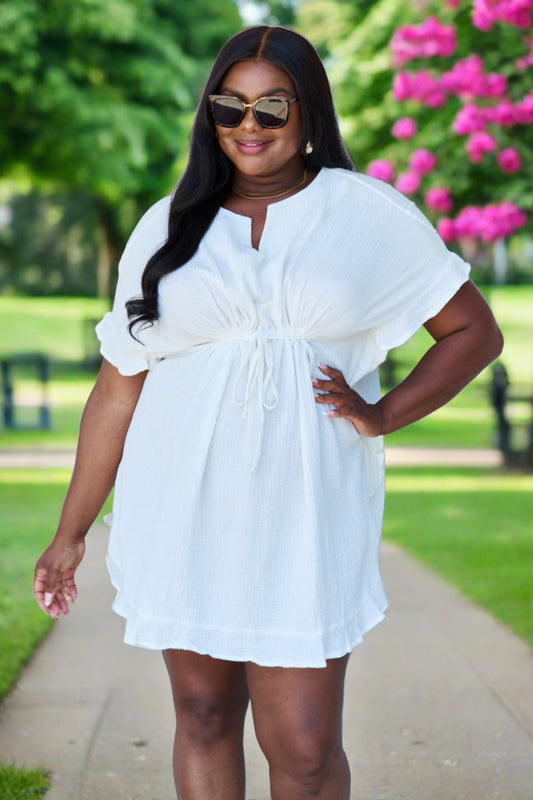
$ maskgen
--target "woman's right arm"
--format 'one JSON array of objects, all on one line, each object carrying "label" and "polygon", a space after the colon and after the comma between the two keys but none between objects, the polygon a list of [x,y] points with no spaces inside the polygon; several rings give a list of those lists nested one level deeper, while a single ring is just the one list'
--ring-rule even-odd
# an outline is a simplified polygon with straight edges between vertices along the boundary
[{"label": "woman's right arm", "polygon": [[126,434],[146,376],[146,371],[130,376],[122,376],[117,369],[105,359],[83,413],[74,469],[55,537],[38,561],[35,570],[33,591],[38,604],[50,617],[57,618],[60,613],[68,613],[67,600],[73,601],[77,594],[74,573],[84,554],[86,534],[102,507],[114,484],[117,470],[122,454]]}]

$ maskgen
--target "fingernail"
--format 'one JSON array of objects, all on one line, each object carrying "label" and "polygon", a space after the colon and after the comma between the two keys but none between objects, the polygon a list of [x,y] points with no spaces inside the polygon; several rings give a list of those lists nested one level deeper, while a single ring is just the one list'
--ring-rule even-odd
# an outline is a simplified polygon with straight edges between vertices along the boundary
[{"label": "fingernail", "polygon": [[49,592],[45,592],[44,601],[45,606],[50,606],[52,602],[53,598],[53,594]]}]

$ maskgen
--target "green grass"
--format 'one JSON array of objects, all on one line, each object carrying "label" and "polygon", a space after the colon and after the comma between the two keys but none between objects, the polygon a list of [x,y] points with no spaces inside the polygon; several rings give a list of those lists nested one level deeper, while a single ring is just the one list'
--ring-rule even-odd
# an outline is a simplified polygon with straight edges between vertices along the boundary
[{"label": "green grass", "polygon": [[486,469],[425,468],[392,468],[388,470],[384,537],[403,547],[459,588],[464,595],[484,607],[533,646],[533,583],[531,579],[531,564],[533,560],[533,475],[501,473]]},{"label": "green grass", "polygon": [[15,677],[38,643],[51,626],[52,622],[38,607],[32,596],[32,581],[34,565],[38,556],[51,539],[70,476],[67,470],[0,470],[0,504],[2,508],[2,525],[0,529],[0,550],[2,554],[0,565],[0,699],[8,692]]},{"label": "green grass", "polygon": [[43,768],[38,768],[27,770],[0,761],[0,797],[4,800],[38,800],[50,789],[52,784],[50,779],[49,772]]},{"label": "green grass", "polygon": [[0,353],[11,355],[17,353],[45,353],[54,361],[80,362],[84,359],[87,348],[94,348],[93,321],[99,319],[108,309],[109,305],[106,300],[91,298],[63,297],[41,298],[0,296]]},{"label": "green grass", "polygon": [[69,470],[57,469],[35,470],[18,469],[14,470],[2,469],[0,473],[0,505],[2,509],[2,524],[0,528],[0,550],[2,557],[0,564],[0,700],[7,694],[20,669],[31,655],[36,645],[47,632],[53,623],[38,607],[32,596],[33,569],[37,558],[53,536],[70,476]]}]

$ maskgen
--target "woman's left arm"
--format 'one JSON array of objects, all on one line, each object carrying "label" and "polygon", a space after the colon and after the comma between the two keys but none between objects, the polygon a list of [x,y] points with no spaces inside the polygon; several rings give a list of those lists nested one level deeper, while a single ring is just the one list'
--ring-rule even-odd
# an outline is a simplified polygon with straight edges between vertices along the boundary
[{"label": "woman's left arm", "polygon": [[342,373],[333,367],[319,365],[328,380],[313,380],[314,388],[325,393],[316,395],[316,402],[334,406],[333,410],[326,412],[328,416],[349,418],[360,434],[370,437],[393,432],[429,414],[445,404],[466,386],[477,374],[500,354],[503,346],[502,334],[487,303],[471,281],[467,281],[437,315],[426,322],[425,327],[436,342],[425,354],[405,379],[374,404],[369,404],[347,384]]}]

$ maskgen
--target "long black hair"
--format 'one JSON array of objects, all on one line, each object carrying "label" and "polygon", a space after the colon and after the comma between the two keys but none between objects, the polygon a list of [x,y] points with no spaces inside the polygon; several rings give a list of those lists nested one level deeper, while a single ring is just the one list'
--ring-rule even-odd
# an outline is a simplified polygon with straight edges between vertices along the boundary
[{"label": "long black hair", "polygon": [[231,190],[233,165],[217,143],[214,122],[209,108],[208,95],[218,92],[225,75],[232,65],[241,61],[266,60],[285,71],[292,80],[298,97],[302,120],[302,135],[299,149],[304,154],[307,141],[312,141],[313,152],[305,156],[307,170],[316,172],[322,167],[342,167],[353,171],[353,165],[340,134],[329,82],[318,53],[308,40],[289,28],[259,25],[247,28],[234,35],[222,48],[215,61],[202,94],[192,128],[188,164],[174,191],[170,208],[167,240],[148,261],[142,277],[142,298],[133,298],[126,303],[130,332],[139,323],[143,328],[158,319],[158,284],[162,277],[180,267],[191,259],[221,206]]}]

